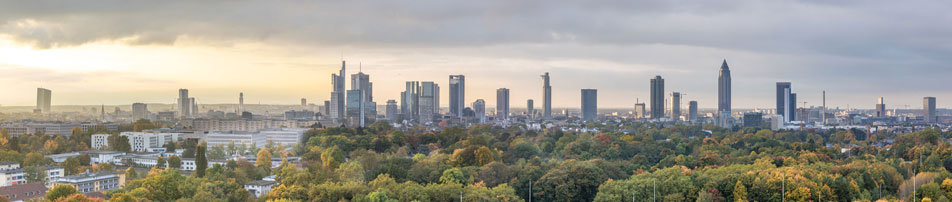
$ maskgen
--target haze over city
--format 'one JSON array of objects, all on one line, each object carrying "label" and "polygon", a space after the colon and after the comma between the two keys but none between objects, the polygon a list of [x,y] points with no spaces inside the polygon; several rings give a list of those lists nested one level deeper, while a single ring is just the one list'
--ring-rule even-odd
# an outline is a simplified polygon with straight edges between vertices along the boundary
[{"label": "haze over city", "polygon": [[630,108],[638,98],[643,102],[649,99],[649,79],[657,75],[665,76],[667,89],[682,92],[685,100],[697,100],[701,108],[716,108],[718,69],[725,58],[732,68],[734,108],[773,108],[776,82],[789,81],[807,106],[820,106],[822,90],[826,90],[828,107],[872,108],[879,97],[885,97],[890,108],[920,105],[924,96],[939,97],[938,108],[950,108],[944,101],[952,97],[946,78],[952,74],[952,48],[949,3],[940,1],[748,1],[722,2],[686,1],[625,1],[592,3],[571,1],[521,2],[497,1],[455,2],[410,1],[318,2],[194,2],[190,1],[160,2],[101,1],[87,2],[8,1],[0,3],[0,87],[0,106],[33,106],[37,87],[54,90],[53,105],[126,105],[134,102],[155,103],[175,103],[176,89],[187,87],[200,103],[236,103],[238,93],[244,91],[247,103],[297,104],[301,97],[316,102],[330,99],[330,74],[339,70],[341,58],[348,61],[348,75],[362,69],[376,85],[377,104],[390,99],[399,100],[405,81],[434,81],[446,87],[448,74],[467,75],[466,104],[477,99],[493,99],[497,88],[511,88],[512,107],[525,107],[524,99],[541,99],[539,74],[551,72],[554,107],[577,107],[580,103],[579,89],[598,88],[600,108]]}]

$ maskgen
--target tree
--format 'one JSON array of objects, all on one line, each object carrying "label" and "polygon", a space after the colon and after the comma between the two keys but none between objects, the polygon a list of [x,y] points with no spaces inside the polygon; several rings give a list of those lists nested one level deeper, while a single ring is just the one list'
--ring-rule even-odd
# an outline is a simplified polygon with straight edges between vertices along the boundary
[{"label": "tree", "polygon": [[162,156],[158,156],[160,157],[157,157],[157,161],[156,168],[165,168],[166,166],[167,161]]},{"label": "tree", "polygon": [[110,149],[114,151],[127,152],[131,152],[131,146],[129,142],[128,137],[119,135],[120,134],[111,134],[107,139]]},{"label": "tree", "polygon": [[55,201],[58,199],[66,197],[75,194],[79,193],[77,189],[75,187],[68,185],[56,185],[56,186],[46,193],[45,198],[50,201]]},{"label": "tree", "polygon": [[33,152],[26,154],[22,164],[23,167],[40,166],[44,166],[49,164],[46,158],[41,154]]},{"label": "tree", "polygon": [[480,146],[474,153],[475,158],[476,162],[476,166],[482,166],[487,164],[491,162],[493,162],[494,156],[493,152],[487,147],[485,146]]},{"label": "tree", "polygon": [[24,178],[25,176],[27,182],[30,183],[45,183],[46,177],[46,171],[45,167],[36,166],[33,166],[29,167],[25,167],[24,170]]},{"label": "tree", "polygon": [[270,173],[272,155],[270,151],[270,149],[261,149],[256,155],[257,158],[255,164],[258,167]]},{"label": "tree", "polygon": [[321,158],[323,167],[325,168],[332,169],[336,169],[340,163],[344,161],[344,153],[336,146],[335,146],[325,150],[325,151],[321,153]]},{"label": "tree", "polygon": [[168,166],[171,168],[180,169],[182,161],[181,158],[175,155],[171,155],[168,159]]},{"label": "tree", "polygon": [[111,198],[108,200],[111,202],[138,202],[138,200],[136,198],[125,193],[115,193],[117,194],[113,194]]},{"label": "tree", "polygon": [[135,170],[134,167],[128,167],[125,171],[126,182],[124,183],[128,183],[133,180],[137,178],[138,178],[138,174]]},{"label": "tree", "polygon": [[741,181],[737,181],[737,182],[734,187],[733,196],[733,201],[736,202],[747,202],[747,192],[746,188]]},{"label": "tree", "polygon": [[205,148],[207,144],[204,142],[197,146],[196,151],[196,156],[195,160],[196,164],[195,176],[198,177],[204,177],[205,175],[205,171],[207,167],[207,161],[205,153],[206,148]]},{"label": "tree", "polygon": [[64,166],[65,174],[68,175],[73,175],[81,172],[80,169],[81,164],[79,159],[75,157],[68,157],[66,161],[62,163],[63,168]]},{"label": "tree", "polygon": [[453,168],[445,170],[440,178],[440,182],[443,183],[453,183],[463,185],[470,184],[471,180],[463,173],[463,171],[458,168]]},{"label": "tree", "polygon": [[140,132],[144,130],[157,128],[158,127],[149,120],[145,119],[138,119],[133,125],[133,130],[136,132]]},{"label": "tree", "polygon": [[365,172],[363,167],[358,161],[352,161],[347,163],[341,164],[335,171],[338,175],[341,182],[364,182],[365,177],[364,176],[364,172]]},{"label": "tree", "polygon": [[177,148],[176,147],[176,143],[171,141],[165,144],[166,152],[173,153],[174,153]]}]

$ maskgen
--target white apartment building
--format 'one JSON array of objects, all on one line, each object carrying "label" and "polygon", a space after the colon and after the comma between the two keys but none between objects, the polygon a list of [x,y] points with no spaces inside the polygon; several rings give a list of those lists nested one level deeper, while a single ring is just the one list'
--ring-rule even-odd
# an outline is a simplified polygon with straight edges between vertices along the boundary
[{"label": "white apartment building", "polygon": [[[18,163],[6,162],[0,162],[0,187],[25,184],[27,180],[25,177],[25,171]],[[59,179],[63,177],[65,172],[63,167],[57,166],[45,166],[46,174],[45,180],[48,182]]]},{"label": "white apartment building", "polygon": [[263,133],[257,132],[233,131],[217,131],[215,132],[210,132],[204,136],[201,140],[207,143],[208,148],[213,147],[220,145],[226,145],[233,142],[236,144],[243,144],[250,147],[253,143],[258,147],[263,147],[267,142],[267,135]]},{"label": "white apartment building", "polygon": [[189,119],[182,122],[184,127],[191,130],[206,131],[255,131],[280,128],[307,128],[320,122],[318,121],[284,120],[255,120],[233,119]]},{"label": "white apartment building", "polygon": [[302,142],[303,134],[309,129],[305,128],[282,128],[276,129],[263,130],[259,132],[265,134],[267,141],[270,141],[277,145],[293,146]]},{"label": "white apartment building", "polygon": [[149,151],[149,148],[156,148],[163,147],[168,142],[173,142],[178,141],[182,134],[183,133],[168,133],[146,132],[123,132],[119,135],[128,137],[132,152],[145,152]]},{"label": "white apartment building", "polygon": [[93,134],[91,137],[91,146],[90,148],[102,150],[107,149],[109,145],[108,139],[110,135],[108,134]]}]

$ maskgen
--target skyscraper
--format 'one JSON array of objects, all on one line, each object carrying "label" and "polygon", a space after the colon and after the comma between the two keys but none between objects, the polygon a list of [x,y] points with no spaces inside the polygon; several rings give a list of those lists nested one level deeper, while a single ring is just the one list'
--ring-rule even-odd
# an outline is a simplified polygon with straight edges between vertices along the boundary
[{"label": "skyscraper", "polygon": [[358,72],[357,74],[351,74],[351,90],[361,90],[363,98],[361,99],[365,102],[373,102],[373,84],[374,83],[370,82],[369,75],[362,72]]},{"label": "skyscraper", "polygon": [[936,98],[934,97],[924,97],[923,100],[923,120],[927,123],[936,123],[937,118],[936,115]]},{"label": "skyscraper", "polygon": [[598,120],[597,113],[597,89],[581,89],[581,104],[582,120]]},{"label": "skyscraper", "polygon": [[785,122],[793,121],[795,103],[794,103],[791,91],[791,82],[776,82],[776,114],[782,116]]},{"label": "skyscraper", "polygon": [[472,103],[472,109],[475,114],[475,118],[477,119],[480,124],[484,124],[486,122],[486,118],[485,101],[482,99],[477,99],[476,101]]},{"label": "skyscraper", "polygon": [[133,119],[135,119],[136,120],[149,118],[148,117],[149,112],[147,108],[147,104],[143,103],[132,103]]},{"label": "skyscraper", "polygon": [[697,101],[690,101],[689,104],[688,122],[695,123],[697,120],[698,116]]},{"label": "skyscraper", "polygon": [[240,92],[239,95],[239,103],[237,113],[239,114],[245,111],[243,104],[244,104],[243,100],[243,92]]},{"label": "skyscraper", "polygon": [[364,111],[362,106],[364,102],[363,99],[364,98],[362,90],[352,89],[354,90],[346,90],[346,108],[347,106],[346,113],[346,124],[350,127],[363,127],[365,123],[364,117],[365,117]]},{"label": "skyscraper", "polygon": [[664,94],[664,80],[659,74],[655,78],[651,79],[650,88],[650,101],[651,119],[659,119],[663,117],[665,109]]},{"label": "skyscraper", "polygon": [[550,77],[548,72],[546,72],[540,77],[542,77],[543,83],[543,113],[542,115],[543,119],[550,119],[551,117],[552,98],[551,94]]},{"label": "skyscraper", "polygon": [[635,114],[635,118],[647,118],[646,109],[645,103],[636,102],[634,112]]},{"label": "skyscraper", "polygon": [[51,110],[51,90],[43,88],[37,88],[37,100],[36,109],[43,113],[49,113]]},{"label": "skyscraper", "polygon": [[418,111],[419,119],[422,123],[433,122],[435,117],[439,114],[439,85],[434,82],[430,81],[424,81],[418,88]]},{"label": "skyscraper", "polygon": [[[718,81],[718,108],[717,115],[718,113],[717,124],[720,127],[728,127],[727,125],[730,121],[725,119],[730,119],[731,110],[731,76],[730,71],[725,59],[722,64],[719,74]],[[723,116],[720,114],[727,114],[727,116]]]},{"label": "skyscraper", "polygon": [[509,89],[505,88],[500,88],[496,90],[498,91],[496,96],[497,100],[495,109],[496,111],[496,118],[500,120],[503,120],[508,119],[510,111],[509,100]]},{"label": "skyscraper", "polygon": [[338,74],[332,74],[332,89],[330,101],[331,106],[330,107],[329,116],[331,119],[340,120],[344,119],[346,110],[345,105],[345,81],[344,77],[346,68],[346,61],[342,61],[342,66]]},{"label": "skyscraper", "polygon": [[673,92],[670,94],[671,108],[671,112],[670,117],[672,121],[676,121],[680,120],[681,112],[681,101],[680,103],[681,98],[681,94],[678,92]]},{"label": "skyscraper", "polygon": [[[358,106],[347,106],[347,113],[351,120],[352,126],[364,127],[375,121],[376,115],[376,104],[373,100],[372,92],[373,88],[373,84],[370,80],[369,75],[359,72],[351,76],[351,90],[347,91],[347,105],[355,104]],[[353,99],[349,96],[360,96],[360,99]],[[356,112],[352,112],[349,110],[357,110]]]},{"label": "skyscraper", "polygon": [[179,89],[178,105],[178,109],[180,118],[184,119],[191,115],[191,104],[188,96],[188,89]]},{"label": "skyscraper", "polygon": [[532,119],[534,115],[534,100],[530,99],[528,99],[527,102],[527,109],[526,114],[527,118]]},{"label": "skyscraper", "polygon": [[397,114],[398,116],[399,112],[397,105],[397,102],[394,100],[387,100],[386,103],[386,109],[385,114],[386,118],[390,120],[392,122],[397,119]]},{"label": "skyscraper", "polygon": [[406,81],[405,91],[401,95],[401,113],[405,120],[417,120],[419,115],[419,110],[418,112],[419,104],[419,96],[420,86],[418,81]]},{"label": "skyscraper", "polygon": [[880,97],[875,107],[875,117],[886,117],[886,109],[884,101],[884,97]]},{"label": "skyscraper", "polygon": [[454,116],[463,117],[463,109],[465,106],[465,79],[464,75],[449,75],[449,96],[450,113]]},{"label": "skyscraper", "polygon": [[306,98],[302,98],[301,101],[301,107],[306,110],[307,108],[307,103]]}]

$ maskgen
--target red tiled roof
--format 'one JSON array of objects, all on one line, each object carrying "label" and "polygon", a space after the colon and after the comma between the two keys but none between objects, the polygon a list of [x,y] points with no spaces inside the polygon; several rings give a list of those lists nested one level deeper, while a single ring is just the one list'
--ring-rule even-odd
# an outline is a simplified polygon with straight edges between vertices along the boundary
[{"label": "red tiled roof", "polygon": [[24,200],[45,196],[47,189],[43,184],[36,183],[34,184],[24,184],[8,186],[4,187],[0,187],[0,196],[6,197],[9,201],[13,201]]}]

